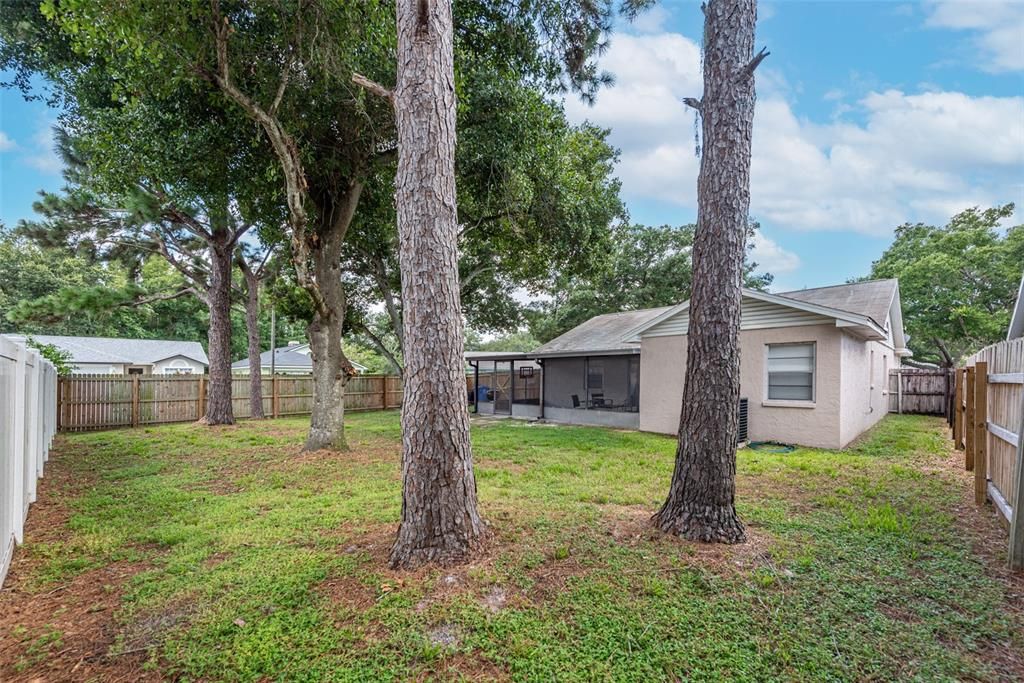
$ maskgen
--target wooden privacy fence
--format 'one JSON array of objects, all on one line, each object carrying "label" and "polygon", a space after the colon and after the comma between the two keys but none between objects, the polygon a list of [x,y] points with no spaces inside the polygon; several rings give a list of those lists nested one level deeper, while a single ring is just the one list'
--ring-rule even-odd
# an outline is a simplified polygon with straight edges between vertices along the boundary
[{"label": "wooden privacy fence", "polygon": [[948,416],[950,410],[953,384],[952,369],[937,369],[897,368],[890,371],[888,380],[889,412]]},{"label": "wooden privacy fence", "polygon": [[966,366],[956,371],[953,430],[955,447],[965,450],[965,469],[975,472],[974,485],[976,503],[981,506],[989,499],[1010,527],[1009,560],[1011,567],[1022,568],[1024,564],[1024,470],[1021,463],[1024,458],[1024,339],[1014,339],[986,347],[967,360]]},{"label": "wooden privacy fence", "polygon": [[[60,378],[57,402],[57,427],[62,431],[82,431],[190,421],[198,420],[204,414],[209,382],[205,375],[75,375]],[[311,375],[278,375],[262,377],[263,408],[265,416],[276,417],[310,414],[313,401],[313,381]],[[351,378],[345,387],[345,411],[363,411],[396,408],[401,405],[403,392],[400,377],[383,375],[361,375]],[[235,418],[250,417],[250,377],[236,374],[232,379],[232,404]]]},{"label": "wooden privacy fence", "polygon": [[0,336],[0,585],[2,585],[13,556],[15,544],[23,541],[24,522],[30,505],[36,500],[36,480],[41,477],[56,427],[56,411],[57,375],[54,366],[33,350]]}]

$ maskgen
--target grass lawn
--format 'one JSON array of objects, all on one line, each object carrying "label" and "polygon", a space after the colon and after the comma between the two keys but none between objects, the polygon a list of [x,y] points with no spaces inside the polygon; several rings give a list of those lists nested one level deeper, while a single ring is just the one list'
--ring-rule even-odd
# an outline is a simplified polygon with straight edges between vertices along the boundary
[{"label": "grass lawn", "polygon": [[481,510],[495,533],[485,555],[470,565],[397,574],[385,566],[400,506],[398,413],[355,414],[349,418],[350,453],[299,454],[306,420],[247,422],[226,429],[183,425],[60,436],[6,587],[0,594],[0,680],[205,680],[250,681],[529,680],[534,681],[1024,679],[1024,581],[1002,569],[1004,533],[992,515],[974,508],[960,455],[951,453],[940,419],[891,416],[856,446],[844,452],[802,450],[784,455],[739,452],[738,506],[751,540],[742,546],[701,546],[651,531],[646,521],[668,491],[675,441],[661,436],[593,428],[533,426],[513,421],[476,423],[473,434]]}]

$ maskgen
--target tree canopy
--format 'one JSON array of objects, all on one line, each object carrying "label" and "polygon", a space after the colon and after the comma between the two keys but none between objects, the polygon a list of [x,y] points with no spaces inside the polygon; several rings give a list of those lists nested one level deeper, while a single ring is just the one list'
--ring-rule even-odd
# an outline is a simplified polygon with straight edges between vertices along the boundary
[{"label": "tree canopy", "polygon": [[[894,242],[872,266],[869,278],[898,278],[905,325],[915,360],[946,364],[1005,337],[1024,266],[1024,224],[1002,229],[1000,224],[1014,213],[1013,203],[985,209],[971,208],[953,216],[946,225],[904,224],[896,228]],[[943,347],[948,351],[949,359],[944,356]]]},{"label": "tree canopy", "polygon": [[[631,224],[623,224],[615,228],[611,236],[611,247],[606,256],[590,274],[581,276],[565,273],[559,274],[547,291],[550,298],[533,304],[528,314],[530,332],[541,341],[547,341],[599,314],[672,305],[679,303],[689,298],[692,285],[692,251],[695,225],[675,227],[666,225],[657,227]],[[746,265],[744,287],[765,290],[774,278],[770,273],[756,273],[758,264],[748,261]],[[756,224],[752,223],[751,230],[756,229]]]}]

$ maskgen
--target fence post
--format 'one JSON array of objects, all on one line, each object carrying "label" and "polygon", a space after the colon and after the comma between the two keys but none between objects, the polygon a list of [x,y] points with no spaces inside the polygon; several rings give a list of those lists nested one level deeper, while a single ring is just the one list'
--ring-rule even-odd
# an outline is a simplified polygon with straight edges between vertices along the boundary
[{"label": "fence post", "polygon": [[139,375],[132,375],[131,402],[131,423],[133,427],[138,427],[140,420],[140,396]]},{"label": "fence post", "polygon": [[958,451],[963,448],[963,414],[964,374],[961,368],[957,368],[954,375],[955,383],[955,406],[953,418],[953,438],[955,443],[955,447]]},{"label": "fence post", "polygon": [[975,500],[977,505],[982,505],[986,502],[988,438],[987,417],[988,367],[987,361],[977,361],[975,368],[975,454],[974,461],[975,483]]},{"label": "fence post", "polygon": [[1014,474],[1015,486],[1011,513],[1009,543],[1009,566],[1013,569],[1024,569],[1024,515],[1021,514],[1021,510],[1024,505],[1024,388],[1021,393],[1021,419],[1017,429],[1018,441],[1016,451],[1016,460]]},{"label": "fence post", "polygon": [[388,379],[387,375],[381,375],[380,377],[382,384],[382,410],[388,410]]},{"label": "fence post", "polygon": [[23,542],[24,519],[24,477],[26,437],[26,402],[27,350],[24,345],[19,344],[16,353],[17,357],[14,378],[15,394],[13,404],[13,455],[10,472],[13,488],[9,503],[9,510],[13,523],[14,538],[19,545]]},{"label": "fence post", "polygon": [[205,374],[201,373],[197,375],[198,377],[197,413],[197,420],[201,420],[205,415],[206,390],[205,387]]},{"label": "fence post", "polygon": [[279,397],[278,378],[276,374],[272,374],[272,414],[273,418],[279,418]]},{"label": "fence post", "polygon": [[964,425],[965,443],[965,469],[972,472],[974,467],[975,447],[975,431],[973,427],[975,416],[975,367],[968,367],[966,370],[966,383],[965,387],[966,395],[966,405]]}]

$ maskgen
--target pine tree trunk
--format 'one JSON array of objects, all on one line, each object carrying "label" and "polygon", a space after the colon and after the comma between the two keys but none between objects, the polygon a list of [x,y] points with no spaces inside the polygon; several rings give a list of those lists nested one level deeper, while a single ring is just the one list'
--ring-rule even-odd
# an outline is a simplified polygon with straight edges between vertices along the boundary
[{"label": "pine tree trunk", "polygon": [[308,451],[324,449],[337,450],[348,449],[344,432],[344,404],[345,386],[354,370],[344,353],[342,345],[343,325],[347,303],[341,279],[341,253],[344,233],[329,228],[320,231],[319,248],[312,252],[313,271],[324,300],[324,312],[316,312],[307,329],[312,357],[313,401],[310,428],[304,448]]},{"label": "pine tree trunk", "polygon": [[261,419],[265,418],[263,407],[261,353],[261,341],[259,325],[259,278],[250,270],[246,267],[243,271],[246,283],[246,301],[245,305],[250,381],[250,418],[255,419]]},{"label": "pine tree trunk", "polygon": [[228,244],[229,236],[223,232],[215,232],[209,247],[210,265],[209,287],[207,298],[209,313],[208,346],[209,372],[208,393],[205,414],[200,421],[210,425],[233,424],[231,365],[231,322],[230,318],[231,296],[232,250]]},{"label": "pine tree trunk", "polygon": [[401,522],[391,556],[392,567],[411,567],[429,562],[446,563],[462,560],[481,544],[486,529],[478,513],[465,389],[463,350],[464,344],[458,282],[457,225],[454,162],[456,111],[453,65],[453,30],[450,0],[399,0],[397,4],[398,44],[398,72],[395,101],[399,156],[396,183],[396,196],[402,281],[405,378],[402,414],[403,456],[403,494]]},{"label": "pine tree trunk", "polygon": [[686,370],[675,468],[668,498],[653,520],[660,529],[692,540],[732,543],[745,541],[745,533],[734,507],[740,371],[739,337],[743,265],[748,215],[752,132],[755,97],[753,72],[763,55],[753,58],[757,0],[710,0],[705,7],[704,95],[700,107],[703,124],[703,148],[698,185],[698,222],[693,251],[693,289],[690,303]]}]

